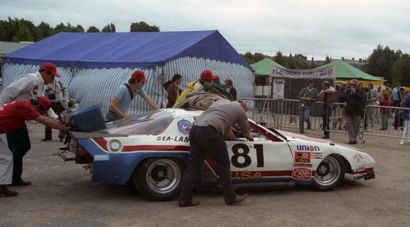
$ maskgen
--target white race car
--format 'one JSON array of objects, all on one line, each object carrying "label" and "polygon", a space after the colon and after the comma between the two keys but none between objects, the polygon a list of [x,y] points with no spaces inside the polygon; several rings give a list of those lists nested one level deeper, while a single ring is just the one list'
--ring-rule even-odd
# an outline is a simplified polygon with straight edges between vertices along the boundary
[{"label": "white race car", "polygon": [[[92,163],[92,178],[94,182],[124,185],[130,180],[144,197],[154,200],[169,200],[176,196],[178,192],[184,168],[187,164],[189,152],[189,131],[195,118],[200,115],[201,111],[188,111],[181,109],[163,109],[133,116],[127,120],[108,125],[108,129],[91,133],[72,132],[73,138],[70,143],[70,150],[75,153],[77,163]],[[261,184],[282,181],[294,181],[299,184],[312,185],[321,190],[329,190],[335,187],[344,179],[345,173],[352,174],[354,179],[371,179],[375,177],[374,169],[375,163],[374,159],[367,154],[351,147],[342,146],[330,141],[312,138],[297,134],[266,128],[249,119],[254,141],[248,141],[243,137],[236,141],[226,141],[231,161],[232,180],[234,184]],[[218,169],[212,159],[206,158],[201,169],[201,183],[198,187],[212,187],[218,185]]]}]

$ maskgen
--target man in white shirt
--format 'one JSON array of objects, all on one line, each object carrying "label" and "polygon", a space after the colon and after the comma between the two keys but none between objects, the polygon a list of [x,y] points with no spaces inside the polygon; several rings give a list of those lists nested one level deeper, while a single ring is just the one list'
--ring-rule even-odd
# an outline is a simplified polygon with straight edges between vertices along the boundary
[{"label": "man in white shirt", "polygon": [[[44,85],[48,84],[54,81],[54,78],[60,76],[57,71],[56,66],[52,63],[44,63],[40,68],[38,72],[25,75],[13,82],[5,88],[3,90],[0,95],[0,106],[15,100],[27,100],[36,99],[39,97],[44,95]],[[13,154],[13,176],[12,185],[21,186],[30,185],[31,181],[24,181],[21,177],[23,170],[23,156],[30,150],[31,146],[26,124],[23,124],[22,127],[6,133],[8,146]]]}]

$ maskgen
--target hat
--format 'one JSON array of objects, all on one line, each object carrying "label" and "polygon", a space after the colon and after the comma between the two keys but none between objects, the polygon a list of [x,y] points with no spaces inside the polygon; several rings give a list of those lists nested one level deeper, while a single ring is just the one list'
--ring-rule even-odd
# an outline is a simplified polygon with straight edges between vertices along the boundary
[{"label": "hat", "polygon": [[200,78],[202,80],[211,81],[213,78],[213,74],[211,70],[205,70],[201,73]]},{"label": "hat", "polygon": [[50,100],[45,96],[41,96],[37,98],[39,99],[38,100],[39,104],[43,107],[45,112],[46,112],[51,108],[52,104]]},{"label": "hat", "polygon": [[41,71],[45,71],[50,73],[54,76],[60,77],[59,73],[57,72],[56,65],[52,63],[45,63],[41,65],[40,70]]},{"label": "hat", "polygon": [[221,78],[217,75],[214,75],[212,79],[214,81],[219,81],[220,79]]},{"label": "hat", "polygon": [[140,70],[137,70],[133,72],[131,76],[132,79],[138,80],[142,81],[147,82],[146,78],[145,77],[144,71]]}]

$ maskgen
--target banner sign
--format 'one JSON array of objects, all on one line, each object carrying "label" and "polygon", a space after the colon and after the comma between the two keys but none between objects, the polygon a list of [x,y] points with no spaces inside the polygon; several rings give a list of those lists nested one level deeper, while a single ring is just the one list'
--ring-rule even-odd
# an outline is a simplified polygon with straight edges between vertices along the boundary
[{"label": "banner sign", "polygon": [[334,67],[327,67],[325,68],[320,69],[300,70],[285,69],[279,68],[273,68],[272,77],[276,78],[280,78],[305,79],[326,79],[335,80],[336,78],[336,71]]}]

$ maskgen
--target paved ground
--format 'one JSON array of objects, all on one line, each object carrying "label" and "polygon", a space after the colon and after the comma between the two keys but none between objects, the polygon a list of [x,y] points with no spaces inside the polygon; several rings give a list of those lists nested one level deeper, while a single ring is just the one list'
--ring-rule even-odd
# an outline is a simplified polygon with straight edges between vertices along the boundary
[{"label": "paved ground", "polygon": [[[376,179],[368,181],[354,181],[346,177],[345,184],[331,192],[319,192],[304,188],[297,188],[291,183],[281,184],[266,188],[245,190],[250,196],[243,205],[229,207],[224,205],[221,194],[207,191],[197,193],[196,197],[201,201],[201,205],[193,208],[178,208],[175,201],[165,202],[153,202],[145,201],[129,187],[102,185],[91,183],[90,174],[79,165],[64,162],[54,154],[60,142],[40,142],[43,132],[43,127],[32,123],[29,127],[31,135],[32,150],[26,155],[24,177],[33,182],[32,186],[15,188],[19,193],[18,198],[0,198],[0,226],[170,226],[410,226],[410,145],[404,146],[398,144],[398,139],[367,137],[365,145],[355,145],[367,152],[377,160]],[[345,144],[347,138],[346,134],[332,134],[331,139]],[[308,134],[320,136],[317,132],[309,132]]]}]

